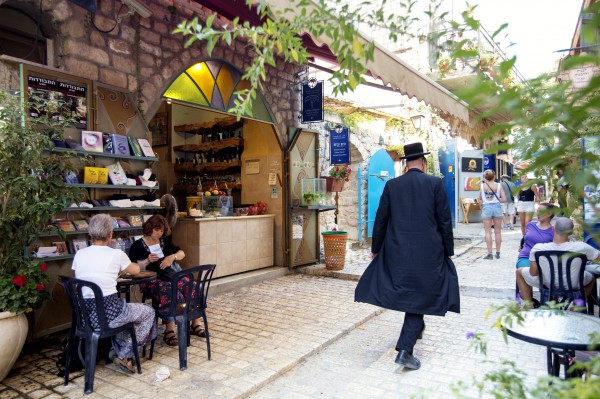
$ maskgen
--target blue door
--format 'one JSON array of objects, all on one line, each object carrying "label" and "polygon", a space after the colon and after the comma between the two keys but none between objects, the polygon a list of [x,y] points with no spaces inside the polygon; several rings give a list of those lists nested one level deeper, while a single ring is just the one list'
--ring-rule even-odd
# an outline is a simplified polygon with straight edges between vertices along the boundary
[{"label": "blue door", "polygon": [[447,195],[452,217],[452,224],[455,229],[456,225],[456,148],[456,142],[453,138],[445,141],[445,149],[439,148],[438,155],[440,166],[440,172],[442,173],[444,186]]},{"label": "blue door", "polygon": [[386,182],[395,177],[394,162],[385,149],[380,149],[369,159],[368,176],[368,237],[372,237],[373,227],[377,210],[379,205],[380,199]]}]

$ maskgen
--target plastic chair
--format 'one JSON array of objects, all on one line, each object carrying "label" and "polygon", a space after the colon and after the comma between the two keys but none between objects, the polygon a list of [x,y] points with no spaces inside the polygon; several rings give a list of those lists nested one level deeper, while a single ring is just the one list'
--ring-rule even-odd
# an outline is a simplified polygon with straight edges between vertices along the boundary
[{"label": "plastic chair", "polygon": [[[187,348],[190,344],[190,329],[192,320],[202,317],[206,336],[208,360],[211,360],[210,337],[206,312],[206,304],[210,285],[216,265],[212,264],[190,267],[174,274],[171,278],[171,300],[168,304],[161,307],[155,307],[156,313],[158,317],[167,322],[175,322],[177,326],[180,370],[185,370],[187,367]],[[179,289],[177,284],[182,280],[182,290],[187,293],[185,301],[177,303]]]},{"label": "plastic chair", "polygon": [[[539,273],[540,293],[540,302],[542,305],[554,298],[569,303],[578,298],[586,300],[584,284],[583,285],[585,266],[587,260],[586,256],[582,254],[564,251],[540,251],[535,253],[535,259],[538,266]],[[542,265],[548,266],[547,272],[549,275],[549,286],[544,285],[544,271]],[[572,280],[571,275],[571,271],[573,267],[578,267],[576,285]],[[579,262],[574,264],[575,259],[579,259]]]},{"label": "plastic chair", "polygon": [[[72,324],[70,333],[69,342],[77,342],[81,339],[85,339],[85,361],[84,365],[85,375],[84,393],[89,394],[93,392],[95,367],[99,339],[114,336],[123,331],[128,331],[132,338],[133,351],[137,367],[137,372],[141,375],[141,367],[137,347],[137,343],[133,323],[128,323],[119,327],[109,328],[104,308],[104,302],[101,289],[95,283],[66,276],[60,276],[60,281],[64,286],[72,308]],[[92,326],[90,315],[85,305],[82,291],[84,287],[91,289],[94,295],[96,311],[99,327]],[[69,383],[70,359],[76,355],[78,344],[67,346],[69,353],[65,353],[65,387]]]}]

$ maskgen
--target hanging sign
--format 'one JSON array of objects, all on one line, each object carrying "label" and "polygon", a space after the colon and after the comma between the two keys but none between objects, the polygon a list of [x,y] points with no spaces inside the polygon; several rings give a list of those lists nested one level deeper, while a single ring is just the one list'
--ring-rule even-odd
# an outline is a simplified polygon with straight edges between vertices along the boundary
[{"label": "hanging sign", "polygon": [[464,172],[475,172],[475,173],[483,171],[482,166],[482,158],[476,158],[462,157],[461,160],[461,170]]},{"label": "hanging sign", "polygon": [[301,123],[319,122],[323,121],[323,81],[318,81],[313,78],[308,81],[308,83],[302,84],[302,104]]},{"label": "hanging sign", "polygon": [[488,170],[489,169],[495,171],[496,171],[496,161],[495,163],[496,158],[495,154],[484,154],[484,158],[483,160],[484,166],[484,170]]},{"label": "hanging sign", "polygon": [[348,128],[339,129],[339,133],[335,130],[330,130],[330,159],[332,165],[343,164],[350,164],[349,133]]}]

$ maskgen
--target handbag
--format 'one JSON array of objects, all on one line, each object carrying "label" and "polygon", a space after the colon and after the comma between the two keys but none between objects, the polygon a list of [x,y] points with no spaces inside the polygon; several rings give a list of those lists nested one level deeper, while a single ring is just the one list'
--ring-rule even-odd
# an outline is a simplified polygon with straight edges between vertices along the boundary
[{"label": "handbag", "polygon": [[160,269],[158,272],[158,278],[159,278],[164,281],[171,281],[173,276],[178,272],[182,270],[181,266],[176,262],[172,262],[174,263],[168,268],[164,269]]},{"label": "handbag", "polygon": [[487,182],[485,182],[486,184],[490,189],[494,195],[498,200],[498,201],[502,203],[502,202],[506,202],[507,201],[502,201],[497,195],[491,187]]}]

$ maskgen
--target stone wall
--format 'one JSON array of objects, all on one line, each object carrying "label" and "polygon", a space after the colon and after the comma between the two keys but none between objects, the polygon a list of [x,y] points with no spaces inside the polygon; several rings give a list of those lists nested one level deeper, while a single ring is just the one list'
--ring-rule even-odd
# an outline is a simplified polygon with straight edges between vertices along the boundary
[{"label": "stone wall", "polygon": [[[143,1],[154,13],[148,18],[142,18],[137,14],[124,18],[118,23],[113,16],[119,12],[123,14],[128,7],[121,8],[120,1],[99,0],[97,13],[93,15],[67,0],[47,0],[42,3],[44,23],[54,27],[55,56],[51,63],[65,72],[128,90],[135,94],[146,120],[151,119],[161,103],[161,95],[175,78],[191,65],[212,58],[223,60],[242,71],[249,65],[253,51],[238,39],[232,45],[218,44],[210,57],[207,53],[205,45],[197,43],[186,49],[183,45],[185,41],[182,36],[170,33],[180,21],[192,19],[195,14],[203,21],[209,14],[209,10],[197,15],[174,2],[175,12],[169,12],[164,1],[152,0]],[[277,131],[283,143],[287,141],[287,127],[297,125],[298,102],[290,85],[296,72],[300,70],[299,66],[279,62],[277,67],[267,67],[267,79],[261,92],[272,113]],[[39,6],[39,0],[10,0],[3,3],[27,11]],[[0,87],[7,87],[6,74],[0,65]]]}]

